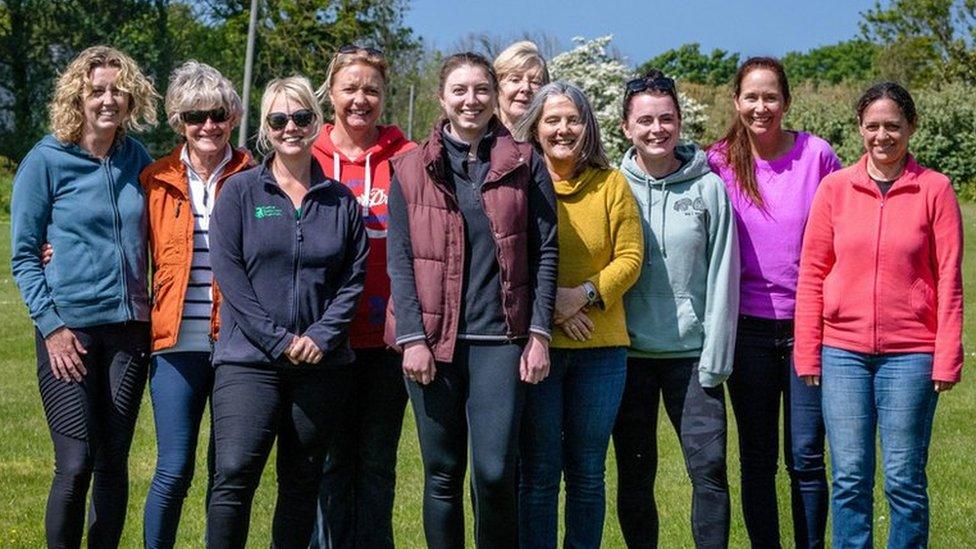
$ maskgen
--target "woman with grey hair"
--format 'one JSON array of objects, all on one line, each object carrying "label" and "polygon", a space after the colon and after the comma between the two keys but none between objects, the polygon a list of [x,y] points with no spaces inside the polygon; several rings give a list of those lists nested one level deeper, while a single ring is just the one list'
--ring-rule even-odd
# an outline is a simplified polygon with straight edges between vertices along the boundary
[{"label": "woman with grey hair", "polygon": [[629,344],[622,296],[639,277],[644,249],[642,229],[637,207],[626,178],[610,167],[600,141],[599,129],[589,102],[579,87],[558,81],[541,87],[516,129],[517,138],[533,142],[541,152],[554,183],[557,198],[559,257],[554,323],[559,329],[552,334],[550,376],[527,389],[521,440],[521,478],[519,494],[520,547],[527,548],[556,546],[560,476],[566,481],[565,542],[566,547],[598,547],[601,541],[605,510],[604,464],[611,434],[624,389],[626,374],[626,349]]},{"label": "woman with grey hair", "polygon": [[171,154],[148,166],[139,177],[147,197],[152,270],[153,305],[151,310],[152,356],[150,370],[150,387],[156,432],[157,462],[144,511],[144,543],[149,548],[174,547],[181,509],[194,473],[194,460],[201,418],[213,384],[213,369],[210,362],[211,344],[216,339],[218,294],[212,283],[208,233],[214,202],[226,178],[249,167],[250,158],[246,151],[235,150],[228,144],[231,133],[243,114],[242,102],[230,81],[211,66],[191,60],[173,70],[165,99],[168,122],[181,139]]}]

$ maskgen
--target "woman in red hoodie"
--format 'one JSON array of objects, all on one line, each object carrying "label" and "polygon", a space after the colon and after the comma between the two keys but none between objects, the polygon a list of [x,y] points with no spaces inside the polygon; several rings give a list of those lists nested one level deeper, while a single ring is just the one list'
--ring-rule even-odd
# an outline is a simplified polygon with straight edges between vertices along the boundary
[{"label": "woman in red hoodie", "polygon": [[319,520],[309,547],[365,547],[376,548],[393,547],[392,510],[394,499],[396,455],[407,397],[398,354],[387,349],[383,342],[385,311],[390,294],[390,283],[386,268],[387,199],[390,181],[390,157],[415,147],[396,126],[378,126],[384,103],[388,63],[382,53],[376,49],[350,45],[339,49],[330,62],[327,79],[317,93],[321,99],[328,98],[334,110],[334,122],[324,126],[311,151],[326,175],[342,182],[352,191],[361,206],[370,244],[364,292],[349,332],[351,346],[356,354],[357,384],[348,413],[326,459],[321,487]]},{"label": "woman in red hoodie", "polygon": [[807,225],[801,258],[795,323],[795,368],[808,385],[822,385],[823,408],[833,472],[832,509],[834,547],[872,547],[872,497],[874,480],[876,432],[880,431],[886,494],[891,517],[888,547],[926,547],[928,542],[929,511],[925,468],[938,393],[951,389],[960,379],[962,364],[961,330],[963,314],[961,213],[948,177],[919,165],[908,152],[909,140],[917,125],[915,103],[906,89],[889,81],[869,88],[857,104],[857,115],[866,153],[857,164],[827,176],[818,189]]}]

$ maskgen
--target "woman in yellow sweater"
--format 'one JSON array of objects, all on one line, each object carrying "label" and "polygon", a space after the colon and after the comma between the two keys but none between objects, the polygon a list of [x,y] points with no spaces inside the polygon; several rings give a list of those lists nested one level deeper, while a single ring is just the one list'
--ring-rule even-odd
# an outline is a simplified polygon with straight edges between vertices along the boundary
[{"label": "woman in yellow sweater", "polygon": [[639,278],[644,246],[637,206],[625,176],[609,167],[591,107],[581,89],[557,81],[540,88],[515,132],[519,139],[533,142],[542,153],[556,190],[560,257],[554,321],[557,327],[551,343],[551,369],[548,377],[527,391],[521,440],[521,476],[519,496],[520,547],[556,547],[558,494],[562,473],[566,481],[565,547],[599,547],[605,511],[604,465],[611,433],[626,380],[626,349],[629,344],[622,295]]}]

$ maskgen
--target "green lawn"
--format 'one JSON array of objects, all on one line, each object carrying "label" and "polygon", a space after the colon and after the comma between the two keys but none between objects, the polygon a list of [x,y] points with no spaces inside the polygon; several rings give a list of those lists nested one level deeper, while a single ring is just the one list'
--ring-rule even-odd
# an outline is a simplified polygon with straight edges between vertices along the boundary
[{"label": "green lawn", "polygon": [[[0,263],[0,316],[5,319],[0,327],[0,454],[0,547],[39,547],[44,544],[43,513],[53,465],[51,443],[43,417],[36,384],[32,328],[10,275],[8,260]],[[932,547],[976,547],[976,531],[970,522],[976,518],[976,483],[972,457],[976,442],[973,383],[968,380],[943,397],[938,409],[929,467],[932,505]],[[692,547],[688,521],[690,510],[689,484],[673,431],[666,422],[659,427],[662,441],[657,487],[662,547]],[[423,547],[421,515],[422,470],[412,416],[408,415],[400,448],[398,488],[394,520],[399,547]],[[143,503],[153,470],[155,449],[150,405],[145,397],[130,461],[131,483],[129,518],[122,542],[125,547],[140,547]],[[976,323],[973,309],[976,295],[976,205],[966,204],[963,209],[967,237],[965,270],[967,311],[964,340],[967,360],[971,368],[976,354]],[[178,547],[201,546],[204,526],[204,448],[200,447],[196,479],[184,510]],[[273,471],[269,469],[256,499],[250,538],[252,547],[266,547],[274,495]],[[737,456],[734,427],[730,437],[729,467],[733,502],[732,547],[745,547],[748,543],[739,509]],[[615,516],[615,475],[612,453],[608,460],[608,506],[604,538],[606,547],[624,547]],[[787,478],[784,470],[778,477],[780,497],[780,522],[784,543],[791,544]],[[885,540],[888,520],[879,478],[875,498],[878,539]],[[9,258],[9,240],[0,238],[0,256]],[[1,233],[9,235],[9,221],[0,222]]]}]

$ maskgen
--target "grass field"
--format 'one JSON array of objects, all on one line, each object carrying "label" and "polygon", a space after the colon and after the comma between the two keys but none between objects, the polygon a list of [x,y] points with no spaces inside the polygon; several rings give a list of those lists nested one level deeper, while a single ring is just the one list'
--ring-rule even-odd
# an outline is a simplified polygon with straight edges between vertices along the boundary
[{"label": "grass field", "polygon": [[[0,413],[0,547],[40,547],[44,545],[43,516],[53,465],[53,453],[38,394],[35,370],[33,330],[11,278],[9,261],[0,262]],[[929,465],[932,547],[976,547],[976,530],[971,525],[976,516],[976,477],[972,460],[976,445],[976,386],[968,379],[940,399]],[[689,528],[690,490],[676,438],[668,423],[660,425],[660,465],[657,486],[662,548],[693,546]],[[405,548],[424,547],[421,518],[422,471],[413,420],[409,413],[400,446],[397,495],[394,519],[398,545]],[[123,539],[123,547],[140,547],[143,504],[154,466],[155,452],[151,408],[145,396],[130,461],[131,481],[128,519]],[[965,280],[967,305],[964,340],[969,369],[976,360],[976,205],[966,204],[963,209],[966,234]],[[204,448],[200,447],[196,479],[184,509],[178,547],[202,547],[204,521]],[[255,502],[249,546],[267,548],[274,495],[273,469],[268,469]],[[747,547],[747,539],[739,509],[736,437],[733,424],[729,442],[729,466],[733,503],[731,546]],[[608,504],[603,541],[606,547],[624,547],[615,514],[615,470],[611,451],[607,469]],[[788,486],[785,470],[777,476],[780,499],[780,525],[785,545],[791,545]],[[886,538],[888,516],[879,479],[875,493],[875,517],[879,543]],[[0,257],[9,258],[9,239],[0,237]],[[2,221],[0,232],[9,235],[9,222]]]}]

